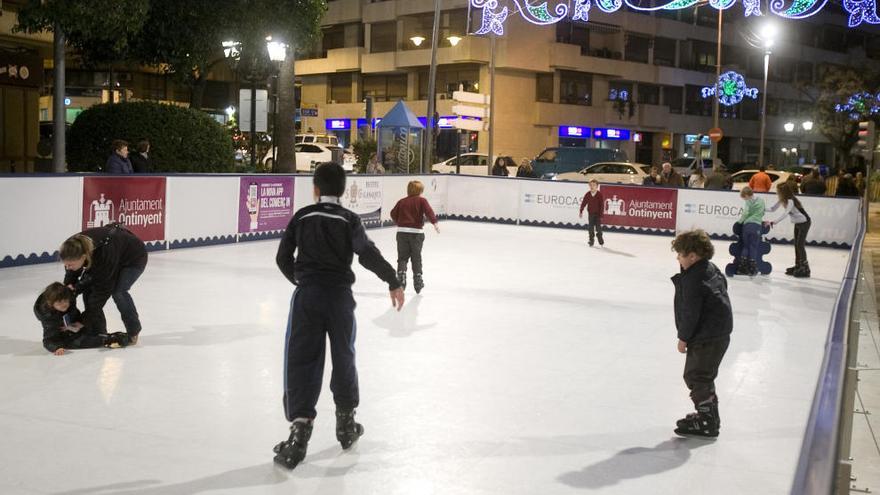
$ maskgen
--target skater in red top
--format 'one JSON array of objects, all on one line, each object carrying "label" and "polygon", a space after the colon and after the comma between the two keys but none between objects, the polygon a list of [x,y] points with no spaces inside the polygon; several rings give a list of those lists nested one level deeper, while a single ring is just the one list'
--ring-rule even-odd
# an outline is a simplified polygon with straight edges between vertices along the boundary
[{"label": "skater in red top", "polygon": [[584,196],[580,206],[579,218],[583,218],[583,214],[585,207],[588,211],[588,220],[589,246],[593,246],[595,237],[597,237],[600,246],[604,245],[601,221],[604,209],[604,199],[602,193],[598,189],[598,181],[594,179],[589,182],[590,189]]},{"label": "skater in red top", "polygon": [[437,219],[428,201],[421,195],[425,186],[418,180],[408,182],[407,191],[408,196],[398,201],[390,214],[392,219],[398,227],[397,237],[398,255],[398,264],[397,273],[399,282],[405,289],[407,264],[412,258],[414,288],[417,294],[425,287],[422,276],[422,262],[421,253],[424,240],[423,226],[425,217],[432,223],[437,233],[439,233]]}]

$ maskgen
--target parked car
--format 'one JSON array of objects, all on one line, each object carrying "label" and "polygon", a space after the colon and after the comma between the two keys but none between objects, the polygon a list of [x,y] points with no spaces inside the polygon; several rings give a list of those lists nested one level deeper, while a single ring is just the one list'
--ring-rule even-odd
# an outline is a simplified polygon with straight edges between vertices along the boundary
[{"label": "parked car", "polygon": [[[748,185],[749,181],[754,174],[758,173],[758,170],[753,169],[749,170],[743,170],[731,175],[731,179],[733,185],[732,189],[737,191]],[[770,192],[776,192],[777,186],[782,183],[787,181],[792,174],[790,172],[771,170],[764,171],[770,176],[772,182]]]},{"label": "parked car", "polygon": [[[294,148],[296,155],[296,166],[297,172],[310,172],[314,170],[314,166],[319,163],[336,161],[342,165],[346,172],[353,172],[356,164],[356,159],[353,154],[346,156],[346,151],[339,147],[331,145],[314,143],[301,143],[295,145]],[[263,157],[262,161],[265,168],[271,169],[274,163],[273,149],[270,148]]]},{"label": "parked car", "polygon": [[[671,164],[674,170],[680,174],[684,179],[690,176],[696,163],[695,157],[681,157],[672,161]],[[704,175],[708,176],[713,173],[713,164],[719,166],[724,166],[723,162],[719,159],[716,158],[714,162],[708,158],[703,158],[701,162],[703,169]]]},{"label": "parked car", "polygon": [[339,146],[338,137],[334,135],[308,133],[306,134],[297,134],[295,137],[295,143],[311,143],[326,144],[335,146]]},{"label": "parked car", "polygon": [[569,172],[577,172],[593,164],[601,162],[627,162],[628,158],[625,152],[613,149],[576,147],[555,147],[547,148],[538,155],[532,163],[534,171],[539,178],[551,179],[557,175]]},{"label": "parked car", "polygon": [[624,162],[600,162],[585,168],[577,172],[568,172],[555,176],[553,180],[588,182],[594,179],[602,183],[633,184],[641,185],[645,179],[649,174],[651,166],[643,164]]},{"label": "parked car", "polygon": [[[456,165],[459,164],[460,173],[470,175],[489,175],[489,166],[488,155],[483,153],[464,153],[459,156],[454,156],[444,161],[432,165],[432,173],[456,173],[457,169]],[[512,158],[508,156],[502,156],[511,177],[516,175],[517,167]]]}]

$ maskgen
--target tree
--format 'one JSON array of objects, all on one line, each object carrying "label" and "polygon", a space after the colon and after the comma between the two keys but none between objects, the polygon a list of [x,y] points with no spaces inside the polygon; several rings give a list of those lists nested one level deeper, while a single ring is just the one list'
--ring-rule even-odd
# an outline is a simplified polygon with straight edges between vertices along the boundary
[{"label": "tree", "polygon": [[[838,65],[822,64],[817,69],[817,78],[815,83],[808,86],[802,85],[800,89],[806,94],[810,95],[814,103],[816,124],[820,133],[830,141],[837,155],[844,157],[845,165],[849,165],[851,158],[851,150],[857,140],[857,119],[853,120],[850,112],[838,111],[839,105],[845,105],[853,95],[862,92],[875,90],[880,82],[880,77],[864,68],[843,67]],[[877,115],[869,118],[877,119]]]},{"label": "tree", "polygon": [[84,64],[89,66],[114,64],[128,59],[131,48],[131,43],[141,30],[148,10],[149,0],[29,0],[20,8],[16,30],[30,33],[53,31],[57,25],[65,32],[68,44],[81,56]]}]

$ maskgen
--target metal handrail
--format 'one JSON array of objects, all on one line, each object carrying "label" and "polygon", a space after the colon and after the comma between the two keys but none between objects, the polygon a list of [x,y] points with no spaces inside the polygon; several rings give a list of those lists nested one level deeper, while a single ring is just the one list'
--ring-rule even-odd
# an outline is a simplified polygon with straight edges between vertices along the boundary
[{"label": "metal handrail", "polygon": [[[866,231],[865,215],[860,215],[859,225],[845,273],[832,314],[823,359],[797,467],[791,490],[791,495],[826,495],[834,492],[839,458],[840,442],[840,426],[843,413],[844,382],[847,366],[847,344],[853,303],[856,291],[856,284],[861,265],[862,247]],[[862,208],[868,209],[868,205],[863,199]]]}]

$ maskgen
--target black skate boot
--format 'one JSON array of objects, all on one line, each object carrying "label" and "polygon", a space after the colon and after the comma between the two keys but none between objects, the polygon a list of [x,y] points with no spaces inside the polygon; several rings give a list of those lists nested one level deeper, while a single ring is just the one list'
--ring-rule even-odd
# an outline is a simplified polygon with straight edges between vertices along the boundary
[{"label": "black skate boot", "polygon": [[128,334],[123,332],[115,332],[109,334],[104,344],[104,347],[111,348],[119,348],[126,347],[132,342]]},{"label": "black skate boot", "polygon": [[751,277],[758,275],[757,261],[755,260],[749,260],[748,269],[748,275]]},{"label": "black skate boot", "polygon": [[748,275],[749,273],[749,260],[745,259],[741,259],[738,265],[737,266],[736,275]]},{"label": "black skate boot", "polygon": [[281,442],[272,449],[276,454],[274,458],[274,462],[289,469],[294,469],[305,457],[309,440],[313,429],[313,424],[311,420],[303,418],[296,418],[290,428],[291,432],[288,440]]},{"label": "black skate boot", "polygon": [[806,261],[799,266],[795,269],[792,275],[797,278],[809,278],[811,275],[809,265]]},{"label": "black skate boot", "polygon": [[398,271],[397,273],[397,277],[402,289],[404,290],[406,289],[407,279],[407,272],[405,271]]},{"label": "black skate boot", "polygon": [[591,247],[594,246],[595,240],[594,242],[594,237],[591,236],[588,241],[588,245]]},{"label": "black skate boot", "polygon": [[684,418],[676,422],[677,426],[673,433],[681,436],[685,436],[714,439],[719,435],[720,425],[720,419],[718,413],[718,406],[717,402],[707,401],[698,405],[696,413],[690,413]]},{"label": "black skate boot", "polygon": [[363,426],[354,420],[355,410],[348,410],[338,409],[336,412],[336,436],[343,449],[347,450],[353,445],[364,432]]},{"label": "black skate boot", "polygon": [[793,275],[794,271],[797,269],[798,265],[796,265],[791,267],[790,267],[785,270],[785,274],[790,276]]},{"label": "black skate boot", "polygon": [[413,286],[415,290],[415,291],[418,295],[423,288],[424,288],[424,284],[423,279],[421,274],[414,274],[414,281]]},{"label": "black skate boot", "polygon": [[597,236],[598,242],[600,246],[604,246],[604,240],[602,234],[600,233],[601,234],[597,234]]}]

